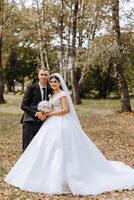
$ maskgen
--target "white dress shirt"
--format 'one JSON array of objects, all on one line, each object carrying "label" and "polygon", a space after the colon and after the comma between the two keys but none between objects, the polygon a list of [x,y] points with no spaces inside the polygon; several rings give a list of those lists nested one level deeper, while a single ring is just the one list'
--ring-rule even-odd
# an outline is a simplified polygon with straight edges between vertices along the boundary
[{"label": "white dress shirt", "polygon": [[43,85],[42,87],[39,81],[39,85],[41,93],[42,100],[42,102],[44,98],[43,94],[44,96],[43,88],[46,88],[46,86],[43,87]]}]

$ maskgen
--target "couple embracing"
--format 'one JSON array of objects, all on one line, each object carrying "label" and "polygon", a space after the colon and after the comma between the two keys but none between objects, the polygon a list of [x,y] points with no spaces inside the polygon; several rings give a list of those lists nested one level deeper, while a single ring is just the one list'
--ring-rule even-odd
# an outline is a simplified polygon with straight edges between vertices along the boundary
[{"label": "couple embracing", "polygon": [[[74,195],[95,195],[113,190],[130,189],[134,189],[134,169],[123,163],[118,161],[108,161],[105,157],[85,133],[81,126],[75,110],[67,87],[61,75],[56,73],[49,76],[49,71],[41,68],[38,75],[39,83],[29,87],[24,96],[21,107],[25,112],[22,119],[23,129],[23,153],[5,178],[6,182],[26,191],[36,192],[40,192],[48,194],[62,194],[71,193]],[[49,112],[43,113],[37,110],[37,107],[41,100],[48,100],[52,106],[53,109]],[[48,79],[49,81],[49,85],[47,85]],[[51,95],[50,100],[49,98],[50,93]]]}]

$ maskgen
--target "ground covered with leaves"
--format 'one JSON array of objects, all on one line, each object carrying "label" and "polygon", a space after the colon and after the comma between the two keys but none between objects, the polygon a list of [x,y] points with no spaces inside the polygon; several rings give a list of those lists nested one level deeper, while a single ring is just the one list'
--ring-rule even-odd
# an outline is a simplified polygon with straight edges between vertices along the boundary
[{"label": "ground covered with leaves", "polygon": [[[82,105],[76,107],[79,114],[82,126],[86,133],[97,146],[106,157],[107,159],[111,160],[115,160],[122,161],[127,164],[134,168],[134,113],[125,114],[121,114],[116,110],[119,110],[119,100],[84,100]],[[61,195],[60,196],[56,195],[52,196],[38,193],[33,193],[22,191],[14,187],[9,185],[3,181],[4,178],[16,161],[21,154],[21,130],[20,119],[22,114],[19,107],[22,97],[18,96],[8,95],[6,97],[8,103],[0,106],[0,170],[0,200],[134,200],[134,190],[115,191],[109,192],[95,196],[85,196]],[[132,102],[133,106],[134,104],[133,100]]]}]

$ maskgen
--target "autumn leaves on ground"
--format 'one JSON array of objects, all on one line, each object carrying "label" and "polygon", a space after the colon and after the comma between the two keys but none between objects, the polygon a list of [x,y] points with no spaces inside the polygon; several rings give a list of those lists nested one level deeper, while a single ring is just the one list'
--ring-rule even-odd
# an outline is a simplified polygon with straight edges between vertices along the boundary
[{"label": "autumn leaves on ground", "polygon": [[[76,107],[77,111],[79,114],[81,122],[83,128],[87,134],[97,146],[106,157],[111,160],[117,160],[122,161],[134,168],[134,114],[121,114],[118,112],[119,108],[119,100],[84,100],[82,105]],[[3,179],[7,173],[11,168],[19,157],[21,153],[21,129],[20,120],[22,112],[20,110],[20,104],[22,96],[6,95],[7,104],[0,105],[0,199],[3,200],[105,200],[134,200],[134,190],[132,191],[127,190],[121,191],[116,191],[95,196],[88,196],[84,197],[80,196],[65,195],[57,196],[59,195],[50,196],[42,194],[32,193],[22,191],[5,183]],[[132,99],[132,103],[134,106],[134,102]]]}]

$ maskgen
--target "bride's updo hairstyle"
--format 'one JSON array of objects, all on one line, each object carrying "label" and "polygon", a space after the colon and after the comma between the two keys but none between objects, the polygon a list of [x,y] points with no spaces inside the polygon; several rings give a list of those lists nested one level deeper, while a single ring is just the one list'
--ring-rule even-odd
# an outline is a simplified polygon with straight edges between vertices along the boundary
[{"label": "bride's updo hairstyle", "polygon": [[[52,75],[52,77],[51,75],[49,80],[52,81],[50,80],[54,78],[55,79],[60,83],[60,80],[56,75]],[[61,86],[60,84],[60,89],[62,89],[63,90]]]}]

